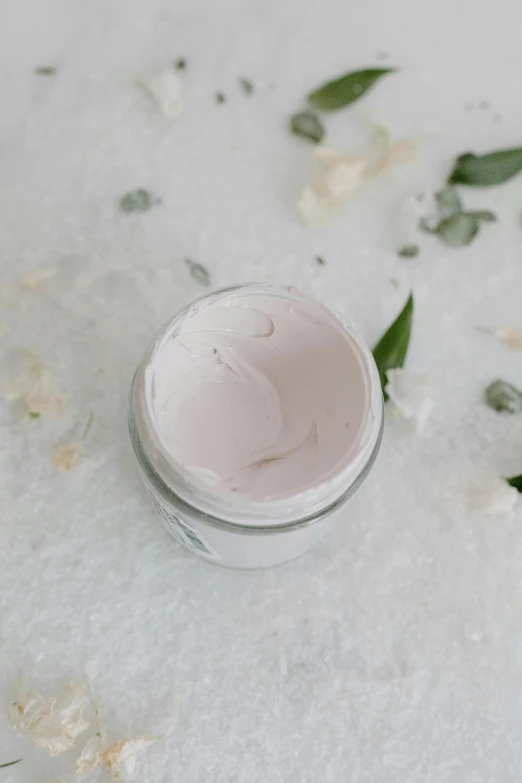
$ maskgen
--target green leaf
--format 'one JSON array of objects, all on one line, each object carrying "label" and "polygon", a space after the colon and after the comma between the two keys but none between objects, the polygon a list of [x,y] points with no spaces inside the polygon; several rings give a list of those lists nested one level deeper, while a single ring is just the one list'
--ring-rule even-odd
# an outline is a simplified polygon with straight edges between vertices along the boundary
[{"label": "green leaf", "polygon": [[187,66],[187,62],[186,58],[182,57],[176,59],[173,64],[175,69],[180,70],[185,70]]},{"label": "green leaf", "polygon": [[466,213],[473,218],[478,221],[489,222],[496,222],[497,219],[495,214],[488,210],[479,210],[475,211],[470,211]]},{"label": "green leaf", "polygon": [[215,100],[217,104],[222,104],[226,102],[226,96],[221,92],[217,92],[215,96]]},{"label": "green leaf", "polygon": [[458,157],[448,180],[452,184],[460,184],[472,186],[487,186],[501,184],[517,174],[522,168],[522,148],[503,150],[486,154],[481,156],[477,156],[471,153],[467,153]]},{"label": "green leaf", "polygon": [[207,269],[201,264],[192,260],[187,258],[185,262],[193,279],[202,284],[206,286],[210,286],[210,275]]},{"label": "green leaf", "polygon": [[41,66],[34,69],[34,73],[37,75],[50,76],[55,75],[57,70],[55,67],[51,66]]},{"label": "green leaf", "polygon": [[439,216],[439,220],[443,220],[461,211],[461,202],[457,192],[454,188],[448,186],[435,194],[435,200],[438,208]]},{"label": "green leaf", "polygon": [[308,95],[309,102],[315,107],[321,110],[336,110],[344,107],[355,101],[367,92],[377,80],[383,76],[396,70],[392,68],[377,68],[357,71],[346,74],[332,81],[326,83]]},{"label": "green leaf", "polygon": [[522,474],[516,476],[508,478],[505,479],[507,483],[511,486],[516,488],[518,491],[522,493]]},{"label": "green leaf", "polygon": [[17,760],[2,764],[0,764],[0,769],[2,768],[6,768],[16,764],[22,761],[22,759],[19,759]]},{"label": "green leaf", "polygon": [[458,213],[441,221],[435,233],[450,247],[456,248],[469,245],[477,233],[479,228],[477,220],[469,214],[465,213]]},{"label": "green leaf", "polygon": [[486,388],[484,394],[486,404],[498,412],[502,412],[512,414],[516,414],[522,412],[522,392],[512,385],[500,379],[498,379]]},{"label": "green leaf", "polygon": [[324,136],[325,132],[324,128],[316,114],[312,112],[306,111],[292,115],[290,121],[290,129],[294,134],[310,140],[316,143],[320,142]]},{"label": "green leaf", "polygon": [[373,350],[373,354],[378,370],[385,402],[388,398],[385,389],[387,382],[386,371],[392,369],[401,368],[404,363],[409,345],[414,305],[413,295],[411,293],[402,311],[377,343]]},{"label": "green leaf", "polygon": [[245,94],[250,95],[254,92],[254,87],[253,83],[249,80],[243,77],[239,77],[239,83]]},{"label": "green leaf", "polygon": [[40,412],[36,412],[30,411],[29,414],[30,418],[33,419],[38,419],[40,416]]},{"label": "green leaf", "polygon": [[317,255],[315,258],[316,263],[321,266],[324,266],[326,262],[322,256]]},{"label": "green leaf", "polygon": [[397,255],[403,258],[413,258],[417,257],[420,251],[419,246],[415,244],[410,244],[400,247],[397,251]]},{"label": "green leaf", "polygon": [[133,191],[130,191],[120,198],[119,205],[122,211],[130,213],[131,212],[146,212],[152,207],[161,203],[162,200],[149,191],[141,188]]}]

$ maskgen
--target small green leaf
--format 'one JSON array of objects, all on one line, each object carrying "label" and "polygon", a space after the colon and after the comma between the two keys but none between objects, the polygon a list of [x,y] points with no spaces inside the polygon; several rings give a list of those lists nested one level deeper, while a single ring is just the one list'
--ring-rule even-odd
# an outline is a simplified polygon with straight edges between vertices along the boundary
[{"label": "small green leaf", "polygon": [[460,184],[472,186],[487,186],[501,184],[517,174],[522,168],[522,148],[503,150],[478,156],[471,153],[467,153],[458,157],[448,180],[452,184]]},{"label": "small green leaf", "polygon": [[323,266],[325,265],[325,261],[323,257],[318,255],[316,256],[315,257],[316,263],[321,266]]},{"label": "small green leaf", "polygon": [[290,129],[294,134],[310,140],[316,143],[321,141],[325,133],[324,128],[316,114],[312,112],[306,111],[292,115],[290,122]]},{"label": "small green leaf", "polygon": [[397,250],[397,255],[403,258],[414,258],[418,256],[420,249],[418,245],[414,244],[408,244],[410,245],[405,245],[401,247]]},{"label": "small green leaf", "polygon": [[201,264],[192,260],[187,258],[185,262],[193,279],[202,284],[206,286],[210,286],[210,275],[207,269]]},{"label": "small green leaf", "polygon": [[522,493],[522,474],[516,476],[508,478],[505,479],[507,483],[511,486],[516,488],[518,491]]},{"label": "small green leaf", "polygon": [[180,70],[185,70],[187,66],[187,62],[185,57],[181,57],[177,59],[176,59],[173,64],[175,69]]},{"label": "small green leaf", "polygon": [[149,191],[144,189],[137,189],[133,191],[130,191],[120,198],[119,205],[122,211],[130,213],[131,212],[146,212],[152,207],[161,203],[162,200]]},{"label": "small green leaf", "polygon": [[217,92],[215,96],[215,100],[217,104],[222,104],[226,102],[226,96],[221,92]]},{"label": "small green leaf", "polygon": [[323,85],[309,94],[308,99],[312,105],[321,110],[336,110],[344,107],[355,101],[370,89],[373,84],[383,76],[396,70],[392,68],[379,68],[375,69],[367,69],[349,73]]},{"label": "small green leaf", "polygon": [[461,202],[457,192],[454,188],[448,186],[435,194],[435,200],[437,204],[439,215],[439,220],[443,220],[461,211]]},{"label": "small green leaf", "polygon": [[250,95],[254,92],[254,87],[253,83],[249,80],[243,77],[239,77],[239,83],[245,94]]},{"label": "small green leaf", "polygon": [[33,419],[38,419],[40,416],[40,412],[36,412],[30,411],[29,414],[30,418]]},{"label": "small green leaf", "polygon": [[56,74],[57,69],[55,67],[51,66],[41,66],[34,69],[34,73],[37,75],[51,76]]},{"label": "small green leaf", "polygon": [[486,210],[478,210],[476,211],[470,211],[466,213],[473,218],[478,221],[489,222],[496,222],[497,219],[495,214],[490,211]]},{"label": "small green leaf", "polygon": [[402,311],[377,343],[373,350],[373,354],[378,370],[385,402],[388,398],[385,389],[387,382],[386,370],[399,368],[403,366],[409,346],[414,305],[413,296],[411,292]]},{"label": "small green leaf", "polygon": [[6,768],[16,764],[22,761],[22,759],[18,759],[7,763],[1,764],[0,765],[0,769],[2,768]]},{"label": "small green leaf", "polygon": [[469,214],[463,213],[458,213],[441,221],[435,233],[450,247],[456,248],[469,245],[477,233],[479,228],[477,220]]},{"label": "small green leaf", "polygon": [[484,394],[485,400],[488,406],[499,412],[503,412],[511,414],[516,414],[522,412],[522,392],[512,385],[500,379],[498,379],[486,388]]}]

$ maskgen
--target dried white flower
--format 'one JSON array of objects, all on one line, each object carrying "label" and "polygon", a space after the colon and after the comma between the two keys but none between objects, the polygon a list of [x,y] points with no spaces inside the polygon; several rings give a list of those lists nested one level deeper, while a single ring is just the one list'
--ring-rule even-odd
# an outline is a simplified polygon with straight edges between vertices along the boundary
[{"label": "dried white flower", "polygon": [[414,159],[416,152],[416,144],[412,140],[401,139],[391,143],[387,129],[377,129],[374,142],[374,148],[368,156],[351,156],[340,153],[327,145],[314,147],[313,154],[321,166],[314,185],[305,187],[298,201],[298,210],[305,223],[312,226],[321,224],[341,205],[358,192],[367,180],[394,165],[410,162]]},{"label": "dried white flower", "polygon": [[122,739],[103,750],[104,738],[102,733],[98,733],[87,743],[78,760],[76,770],[78,775],[82,775],[93,770],[101,764],[105,764],[115,779],[121,783],[126,779],[132,778],[138,770],[139,763],[138,754],[153,744],[161,740],[159,736],[154,737],[142,736],[132,739]]},{"label": "dried white flower", "polygon": [[63,411],[63,398],[54,378],[39,358],[30,352],[26,352],[25,356],[29,363],[24,373],[13,381],[3,382],[3,396],[6,401],[22,400],[30,414],[48,413],[56,415],[60,415]]},{"label": "dried white flower", "polygon": [[45,281],[54,277],[57,273],[57,269],[52,268],[36,270],[25,275],[20,280],[21,287],[34,291],[36,291],[40,289]]},{"label": "dried white flower", "polygon": [[493,330],[483,328],[479,329],[488,333],[495,337],[502,342],[508,347],[513,350],[522,350],[522,331],[514,327],[503,327]]},{"label": "dried white flower", "polygon": [[402,418],[409,420],[413,426],[415,433],[421,434],[432,411],[434,403],[432,389],[428,377],[421,373],[412,372],[401,369],[391,369],[386,372],[387,382],[386,391],[396,410]]},{"label": "dried white flower", "polygon": [[154,98],[164,116],[170,118],[176,118],[182,116],[184,104],[183,100],[182,81],[172,68],[166,68],[148,76],[139,77],[136,81],[143,88]]},{"label": "dried white flower", "polygon": [[48,699],[34,692],[29,692],[25,678],[19,685],[18,700],[9,706],[9,714],[13,727],[18,728],[25,733],[39,747],[47,750],[52,757],[73,748],[77,736],[88,728],[89,724],[84,718],[84,693],[81,684],[75,681],[69,681],[61,693],[57,696]]},{"label": "dried white flower", "polygon": [[64,471],[69,471],[73,469],[78,462],[82,445],[83,445],[81,441],[77,441],[57,447],[54,452],[51,459],[52,464],[57,470]]},{"label": "dried white flower", "polygon": [[79,459],[80,453],[83,447],[84,443],[93,421],[93,415],[91,411],[84,431],[80,438],[72,442],[60,445],[56,447],[51,460],[52,464],[57,470],[66,471],[72,470],[76,465]]},{"label": "dried white flower", "polygon": [[310,227],[315,227],[320,225],[325,221],[329,214],[328,205],[323,199],[320,199],[314,188],[308,186],[304,188],[297,204],[298,211],[305,224]]},{"label": "dried white flower", "polygon": [[411,163],[415,160],[417,151],[417,145],[413,140],[407,139],[398,139],[389,146],[383,154],[377,169],[374,174],[396,165]]},{"label": "dried white flower", "polygon": [[101,753],[105,742],[105,737],[103,731],[101,730],[96,732],[86,744],[77,760],[76,767],[77,774],[83,775],[93,770],[102,763]]},{"label": "dried white flower", "polygon": [[359,158],[342,155],[327,147],[319,147],[314,150],[314,154],[321,166],[315,185],[305,187],[298,202],[298,209],[304,221],[310,225],[318,225],[340,205],[347,200],[362,187],[368,167],[368,162],[366,158]]}]

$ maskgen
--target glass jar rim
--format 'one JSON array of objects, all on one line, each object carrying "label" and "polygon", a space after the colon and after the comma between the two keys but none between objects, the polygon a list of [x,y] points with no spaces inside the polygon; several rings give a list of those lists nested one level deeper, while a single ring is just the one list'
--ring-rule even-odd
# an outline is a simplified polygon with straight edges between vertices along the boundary
[{"label": "glass jar rim", "polygon": [[[247,283],[218,290],[197,299],[167,320],[158,330],[147,347],[139,364],[132,383],[129,404],[129,424],[134,450],[144,472],[162,485],[170,500],[232,529],[286,529],[304,520],[313,520],[318,515],[329,512],[353,493],[367,474],[367,464],[372,464],[380,445],[383,423],[383,402],[377,370],[370,352],[358,335],[327,307],[313,297],[303,294],[293,287],[267,283]],[[297,301],[302,297],[323,310],[349,335],[366,385],[369,403],[361,433],[358,449],[353,458],[342,471],[329,480],[297,495],[275,501],[254,502],[216,493],[190,481],[177,469],[157,432],[147,400],[146,370],[156,350],[203,302],[212,303],[239,290],[247,294],[264,294],[282,297]],[[308,514],[302,512],[306,508],[310,509]]]}]

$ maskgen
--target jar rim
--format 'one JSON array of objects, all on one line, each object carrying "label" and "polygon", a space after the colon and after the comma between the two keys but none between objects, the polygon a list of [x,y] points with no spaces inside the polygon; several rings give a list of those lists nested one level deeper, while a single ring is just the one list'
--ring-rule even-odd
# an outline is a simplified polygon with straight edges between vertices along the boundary
[{"label": "jar rim", "polygon": [[[171,501],[207,518],[215,519],[221,527],[226,524],[231,529],[250,529],[283,530],[302,520],[311,520],[324,513],[329,513],[348,496],[368,464],[373,464],[372,456],[377,453],[382,436],[383,418],[383,398],[377,371],[372,355],[365,343],[342,319],[323,303],[291,286],[271,283],[245,283],[217,290],[198,298],[176,313],[160,326],[149,343],[139,363],[132,383],[129,404],[129,425],[135,453],[146,474],[154,475],[160,482]],[[321,495],[315,499],[308,490],[294,496],[277,501],[227,505],[226,498],[216,495],[202,487],[192,486],[170,460],[159,437],[151,417],[146,395],[148,366],[159,347],[203,303],[215,303],[239,289],[246,293],[266,294],[296,300],[309,299],[312,305],[322,309],[346,332],[357,355],[368,396],[368,408],[364,425],[361,430],[358,456],[352,463],[351,475],[339,474],[339,479],[328,488],[325,484]],[[311,510],[305,517],[303,510],[311,506]]]}]

